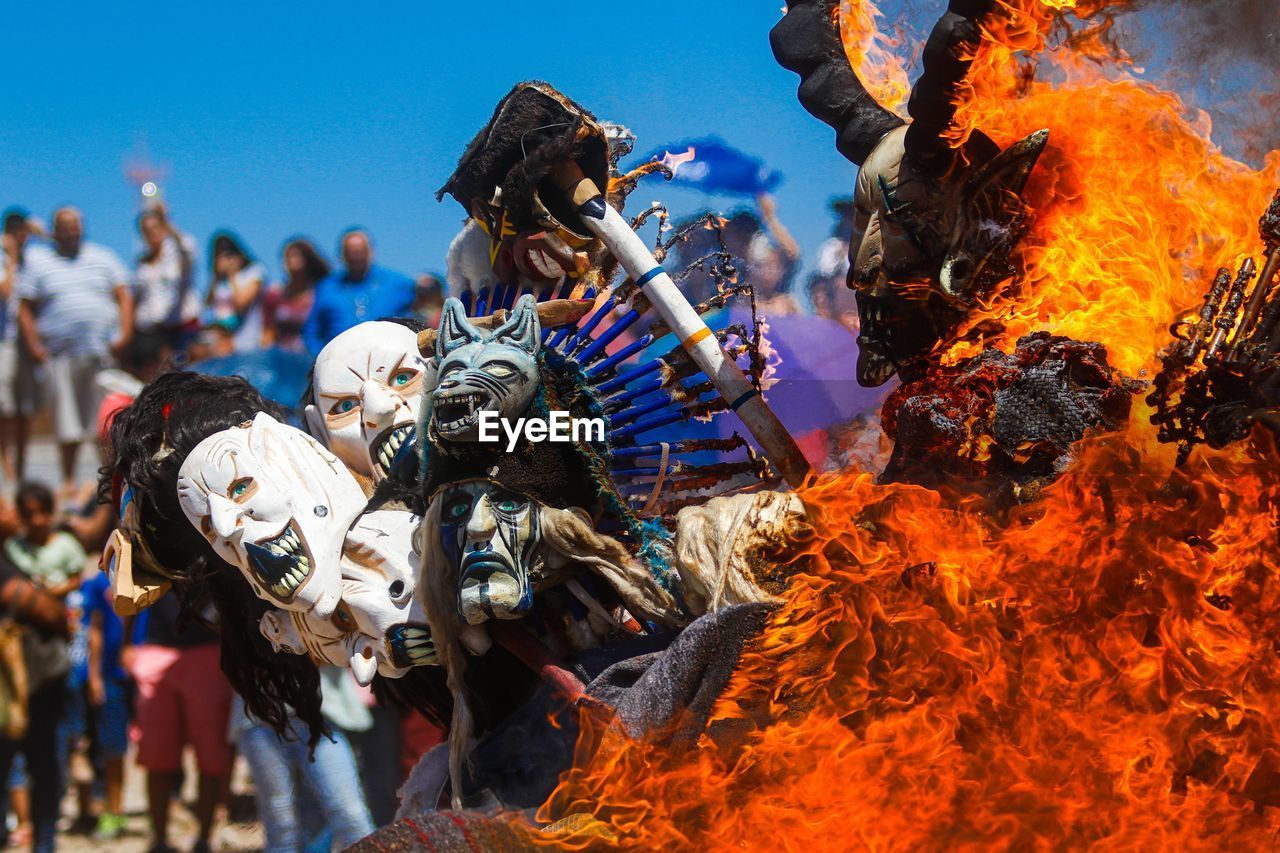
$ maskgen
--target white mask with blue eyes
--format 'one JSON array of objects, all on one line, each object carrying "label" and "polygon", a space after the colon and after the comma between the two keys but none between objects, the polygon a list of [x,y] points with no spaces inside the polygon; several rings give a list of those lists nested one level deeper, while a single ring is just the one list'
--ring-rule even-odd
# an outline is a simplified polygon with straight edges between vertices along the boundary
[{"label": "white mask with blue eyes", "polygon": [[363,489],[343,464],[309,435],[260,412],[250,424],[221,431],[203,440],[191,451],[180,469],[177,487],[179,501],[185,515],[223,560],[239,568],[259,597],[286,611],[309,612],[325,620],[334,613],[342,594],[341,558],[345,534],[367,504]]},{"label": "white mask with blue eyes", "polygon": [[316,359],[313,375],[313,393],[305,412],[308,429],[354,471],[378,482],[386,477],[398,452],[411,452],[411,437],[418,417],[423,391],[431,385],[428,361],[419,352],[416,333],[402,324],[372,320],[348,329],[327,344]]}]

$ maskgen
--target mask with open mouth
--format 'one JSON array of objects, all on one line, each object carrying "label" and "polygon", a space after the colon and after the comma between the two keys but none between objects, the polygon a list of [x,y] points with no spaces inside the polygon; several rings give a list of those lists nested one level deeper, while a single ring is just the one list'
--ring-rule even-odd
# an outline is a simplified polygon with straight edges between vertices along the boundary
[{"label": "mask with open mouth", "polygon": [[345,534],[366,504],[363,490],[342,463],[306,433],[283,424],[261,412],[247,425],[224,430],[199,442],[180,468],[177,490],[182,511],[223,560],[240,568],[257,596],[285,610],[304,612],[313,610],[319,618],[329,618],[337,607],[342,591],[340,560]]},{"label": "mask with open mouth", "polygon": [[492,619],[517,619],[526,614],[532,605],[535,581],[534,558],[540,542],[540,507],[535,501],[484,480],[469,480],[451,485],[439,496],[441,545],[458,579],[458,611],[465,621],[473,625]]},{"label": "mask with open mouth", "polygon": [[528,294],[518,300],[509,319],[487,335],[476,329],[467,319],[464,307],[457,299],[446,300],[436,344],[439,380],[429,397],[428,429],[431,440],[455,441],[476,441],[481,411],[491,411],[506,419],[513,420],[524,414],[531,404],[538,390],[538,357],[541,335],[535,300]]},{"label": "mask with open mouth", "polygon": [[308,430],[322,441],[351,469],[378,482],[386,478],[399,451],[411,447],[423,389],[430,384],[429,362],[419,353],[416,331],[398,322],[373,321],[359,324],[337,336],[322,349],[315,362],[312,397],[305,409]]},{"label": "mask with open mouth", "polygon": [[376,652],[382,674],[396,678],[410,667],[438,663],[425,612],[414,594],[421,561],[414,545],[420,518],[407,511],[377,510],[362,515],[347,533],[342,559],[343,603],[349,610],[360,632],[377,643]]},{"label": "mask with open mouth", "polygon": [[425,610],[413,595],[420,560],[412,545],[419,518],[405,511],[378,510],[361,516],[348,532],[342,556],[342,600],[328,619],[309,613],[289,613],[275,609],[263,615],[259,628],[278,654],[307,654],[316,664],[328,663],[351,670],[359,683],[368,685],[376,673],[388,678],[401,678],[412,667],[439,664]]}]

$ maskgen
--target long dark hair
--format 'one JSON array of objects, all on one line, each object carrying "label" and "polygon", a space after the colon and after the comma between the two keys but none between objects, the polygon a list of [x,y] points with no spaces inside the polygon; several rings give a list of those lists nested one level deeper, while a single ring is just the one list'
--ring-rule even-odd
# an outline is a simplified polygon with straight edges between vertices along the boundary
[{"label": "long dark hair", "polygon": [[[299,237],[293,237],[286,241],[281,250],[281,256],[282,260],[289,250],[296,249],[302,256],[304,260],[304,276],[306,280],[306,289],[313,289],[317,283],[329,275],[331,271],[331,266],[323,257],[312,241],[305,238]],[[286,269],[286,295],[290,297],[298,296],[303,291],[294,291]]]},{"label": "long dark hair", "polygon": [[216,270],[217,256],[221,253],[230,253],[238,256],[242,262],[242,269],[246,268],[255,262],[255,258],[238,235],[233,231],[221,228],[212,235],[210,242],[209,258],[211,282],[206,294],[205,306],[211,306],[215,292],[214,284],[218,281],[218,275]]},{"label": "long dark hair", "polygon": [[194,447],[207,436],[249,421],[260,411],[284,420],[285,412],[263,398],[246,380],[177,372],[161,375],[141,391],[133,403],[115,417],[110,428],[107,465],[100,472],[99,495],[109,497],[118,477],[132,485],[139,515],[139,526],[151,553],[172,583],[186,621],[211,602],[220,614],[221,668],[252,714],[284,736],[289,732],[291,713],[308,726],[312,747],[328,729],[320,709],[319,672],[307,657],[276,654],[259,629],[259,620],[269,605],[254,596],[240,571],[218,557],[207,540],[189,523],[176,497],[180,466]]}]

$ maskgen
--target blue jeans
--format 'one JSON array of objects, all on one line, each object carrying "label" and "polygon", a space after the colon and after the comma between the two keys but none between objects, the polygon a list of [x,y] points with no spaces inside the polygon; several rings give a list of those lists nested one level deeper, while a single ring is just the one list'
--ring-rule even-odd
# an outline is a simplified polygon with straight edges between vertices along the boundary
[{"label": "blue jeans", "polygon": [[314,762],[309,761],[305,740],[285,741],[266,726],[256,725],[241,734],[238,741],[240,754],[247,760],[252,774],[259,816],[264,826],[266,853],[296,853],[307,839],[301,837],[295,805],[297,801],[295,779],[300,777],[323,809],[326,824],[340,850],[373,832],[374,826],[363,797],[352,751],[346,739],[339,733],[334,733],[334,741],[322,737],[316,749]]}]

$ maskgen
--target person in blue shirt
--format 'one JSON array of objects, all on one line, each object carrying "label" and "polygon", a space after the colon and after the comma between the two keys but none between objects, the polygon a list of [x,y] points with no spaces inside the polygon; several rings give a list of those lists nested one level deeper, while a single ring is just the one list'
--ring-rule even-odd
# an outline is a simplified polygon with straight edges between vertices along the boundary
[{"label": "person in blue shirt", "polygon": [[371,235],[361,229],[350,229],[341,236],[340,248],[345,267],[329,275],[317,285],[312,310],[302,329],[302,336],[311,354],[318,354],[325,344],[344,331],[362,322],[383,318],[411,316],[415,296],[415,283],[409,276],[375,265]]},{"label": "person in blue shirt", "polygon": [[101,842],[118,839],[125,829],[123,802],[125,756],[128,748],[128,729],[130,714],[131,686],[121,661],[124,626],[112,605],[109,578],[105,572],[100,572],[83,584],[83,623],[88,632],[88,649],[89,661],[87,685],[96,740],[103,762],[105,793],[105,807],[99,818],[95,838]]}]

